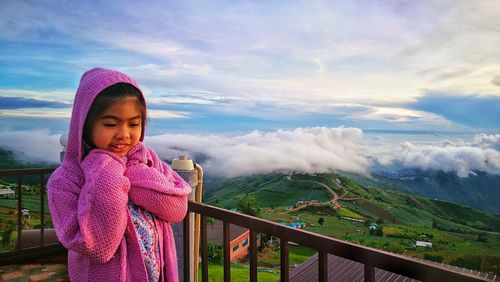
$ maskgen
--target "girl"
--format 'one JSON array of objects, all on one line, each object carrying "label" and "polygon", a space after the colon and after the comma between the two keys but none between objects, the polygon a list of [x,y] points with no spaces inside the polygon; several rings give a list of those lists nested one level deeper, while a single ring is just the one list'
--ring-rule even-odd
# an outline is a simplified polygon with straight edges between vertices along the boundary
[{"label": "girl", "polygon": [[48,183],[49,206],[58,238],[68,250],[68,268],[71,281],[178,281],[174,236],[168,222],[182,221],[187,211],[187,196],[191,191],[190,186],[181,178],[150,149],[143,145],[146,117],[146,109],[144,97],[135,81],[122,73],[101,68],[95,68],[83,74],[75,97],[68,137],[68,143],[63,163],[51,176]]}]

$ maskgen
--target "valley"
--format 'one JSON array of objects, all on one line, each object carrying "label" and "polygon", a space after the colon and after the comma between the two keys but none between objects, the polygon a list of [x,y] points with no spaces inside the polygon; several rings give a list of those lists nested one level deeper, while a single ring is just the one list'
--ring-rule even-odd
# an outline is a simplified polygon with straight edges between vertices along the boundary
[{"label": "valley", "polygon": [[498,273],[500,264],[500,216],[450,202],[430,199],[405,192],[364,186],[339,173],[331,173],[309,174],[289,173],[260,175],[220,180],[210,184],[204,202],[230,209],[235,209],[242,198],[249,196],[254,197],[262,211],[260,217],[285,224],[296,222],[304,222],[306,230],[359,244],[409,256],[482,271]]}]

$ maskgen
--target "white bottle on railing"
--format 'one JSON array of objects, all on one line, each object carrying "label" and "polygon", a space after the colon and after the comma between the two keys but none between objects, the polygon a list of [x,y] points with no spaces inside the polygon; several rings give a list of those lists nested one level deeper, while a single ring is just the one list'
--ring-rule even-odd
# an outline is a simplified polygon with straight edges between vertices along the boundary
[{"label": "white bottle on railing", "polygon": [[[192,160],[187,158],[187,156],[182,155],[177,159],[173,160],[171,167],[174,170],[190,185],[193,190],[188,196],[188,200],[195,201],[196,190],[198,183],[198,173]],[[176,243],[177,241],[176,247],[178,263],[178,267],[179,281],[189,282],[184,280],[184,262],[183,243],[183,222],[180,222],[172,225],[175,239]],[[190,229],[189,240],[190,266],[190,282],[194,281],[194,266],[195,224],[195,217],[194,213],[189,214],[190,223],[189,227]]]}]

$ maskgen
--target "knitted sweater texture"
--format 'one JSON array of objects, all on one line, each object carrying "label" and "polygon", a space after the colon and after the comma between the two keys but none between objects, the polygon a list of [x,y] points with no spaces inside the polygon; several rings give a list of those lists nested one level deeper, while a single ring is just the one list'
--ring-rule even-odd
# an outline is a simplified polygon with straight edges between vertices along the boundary
[{"label": "knitted sweater texture", "polygon": [[66,153],[63,163],[51,176],[48,183],[49,206],[58,238],[68,250],[68,267],[71,281],[147,281],[147,275],[135,230],[126,204],[129,200],[154,214],[156,226],[160,240],[161,264],[162,269],[160,281],[177,281],[178,277],[174,238],[169,223],[182,220],[187,212],[187,196],[191,191],[189,185],[181,178],[150,149],[146,147],[140,142],[130,150],[126,156],[121,158],[110,152],[99,149],[92,149],[85,157],[82,142],[83,126],[88,109],[99,92],[107,87],[119,82],[129,83],[140,89],[135,82],[123,74],[105,69],[94,69],[84,74],[75,98]]}]

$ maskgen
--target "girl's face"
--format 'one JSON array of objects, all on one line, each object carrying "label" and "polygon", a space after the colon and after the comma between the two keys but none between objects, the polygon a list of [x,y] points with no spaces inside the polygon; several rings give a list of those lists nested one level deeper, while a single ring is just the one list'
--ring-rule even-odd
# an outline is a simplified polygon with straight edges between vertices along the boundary
[{"label": "girl's face", "polygon": [[124,157],[132,147],[138,143],[140,139],[142,131],[142,121],[141,114],[137,105],[137,98],[133,97],[128,97],[111,105],[96,119],[92,127],[92,140],[94,145],[98,148],[114,153],[120,157]]}]

